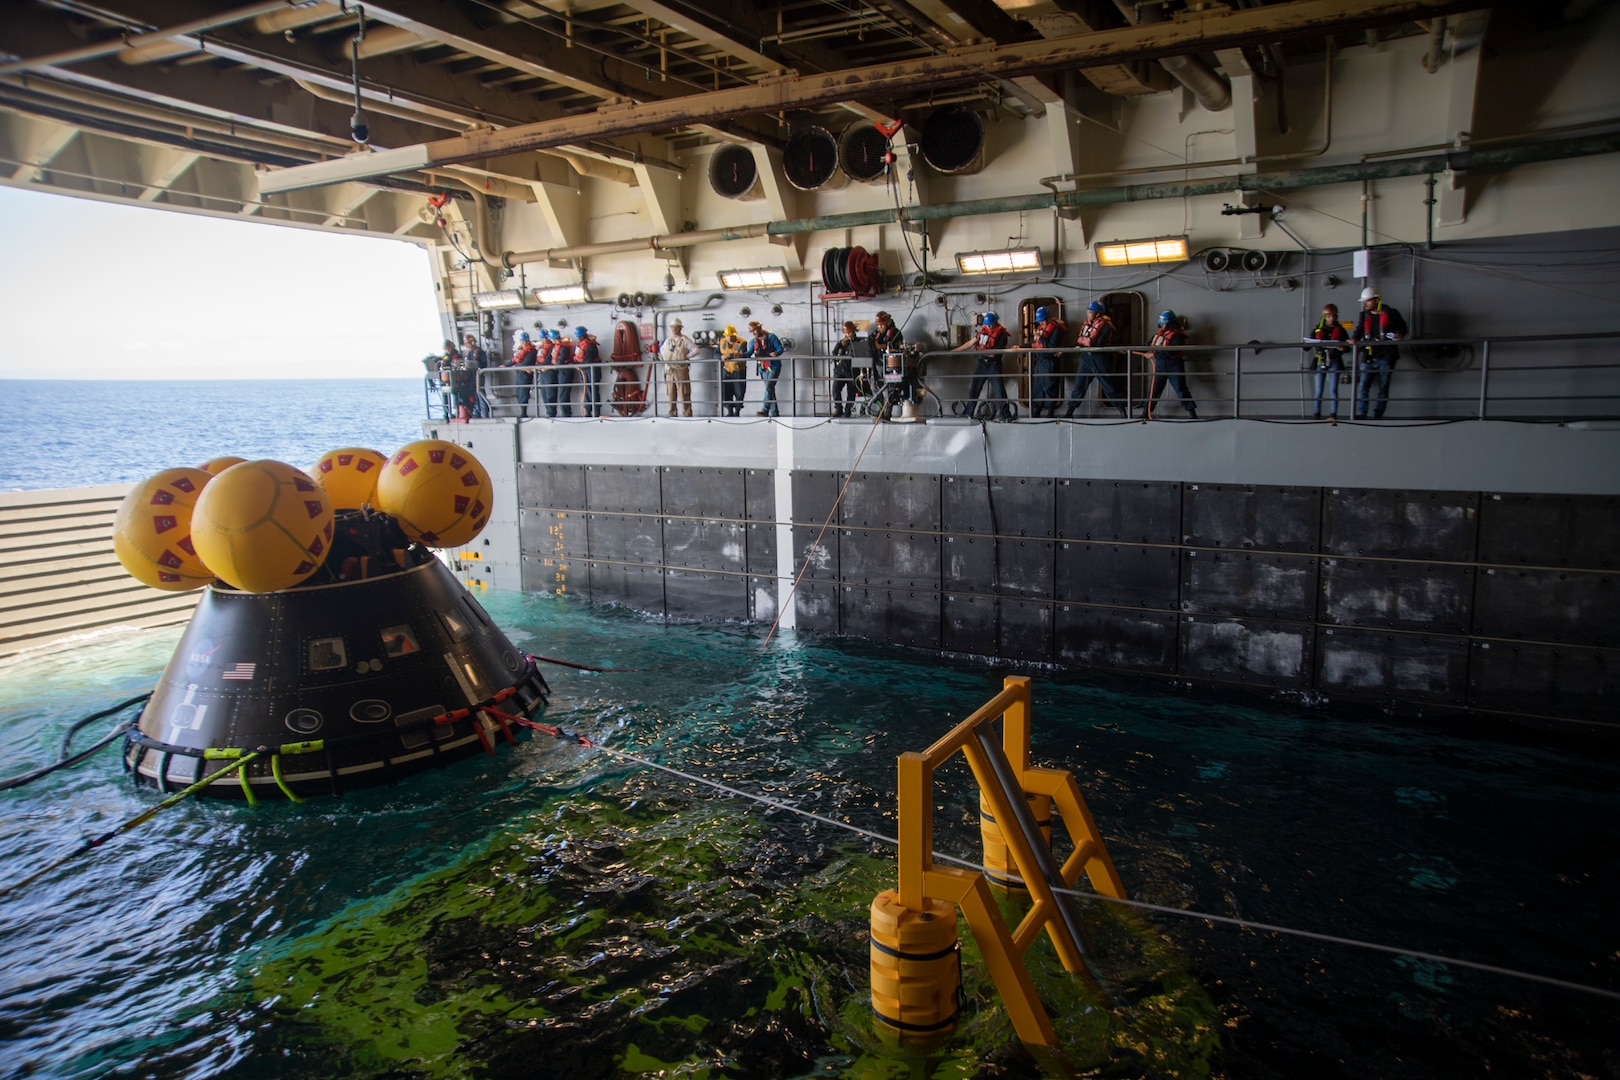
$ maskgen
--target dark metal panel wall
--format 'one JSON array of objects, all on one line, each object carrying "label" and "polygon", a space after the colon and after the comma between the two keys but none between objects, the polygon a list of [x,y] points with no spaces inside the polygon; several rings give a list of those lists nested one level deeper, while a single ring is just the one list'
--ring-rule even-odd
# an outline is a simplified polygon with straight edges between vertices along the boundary
[{"label": "dark metal panel wall", "polygon": [[524,465],[519,474],[523,587],[684,617],[770,621],[777,617],[779,536],[791,536],[794,617],[800,630],[854,635],[947,653],[1155,674],[1213,683],[1304,689],[1412,708],[1469,708],[1573,722],[1620,723],[1620,607],[1614,593],[1614,537],[1620,534],[1620,498],[1493,494],[865,472],[795,471],[786,478],[791,504],[778,522],[778,473],[769,469]]}]

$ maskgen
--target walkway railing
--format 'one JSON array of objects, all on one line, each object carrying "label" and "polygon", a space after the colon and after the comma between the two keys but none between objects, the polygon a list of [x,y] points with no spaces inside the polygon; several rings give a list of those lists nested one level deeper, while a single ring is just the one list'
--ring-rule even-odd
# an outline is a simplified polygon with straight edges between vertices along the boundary
[{"label": "walkway railing", "polygon": [[[1620,333],[1417,339],[1398,342],[1399,358],[1389,374],[1386,419],[1416,421],[1505,419],[1545,421],[1620,420]],[[922,357],[920,385],[908,391],[924,418],[1029,419],[1038,410],[1058,418],[1119,420],[1122,407],[1133,419],[1141,415],[1157,374],[1146,345],[1058,349],[1056,396],[1035,398],[1042,374],[1033,370],[1036,355],[1026,348],[983,352],[932,351]],[[1316,413],[1346,421],[1377,412],[1379,373],[1355,347],[1345,345],[1341,371],[1322,370],[1320,397],[1314,343],[1297,341],[1191,344],[1163,351],[1180,354],[1197,418],[1312,419]],[[594,372],[601,386],[601,415],[619,420],[669,415],[665,364],[649,357],[640,364],[567,365],[557,404],[547,408],[536,368],[491,367],[478,373],[476,404],[469,402],[469,414],[511,419],[585,417],[584,376]],[[832,417],[834,356],[784,356],[776,394],[782,416]],[[689,363],[693,417],[723,417],[719,362],[701,357]],[[423,385],[429,419],[452,419],[458,410],[449,388],[431,374]],[[763,384],[750,360],[739,416],[750,420],[764,413]],[[1155,419],[1187,417],[1172,384],[1152,406]],[[1070,400],[1088,353],[1102,378],[1081,401]],[[1000,358],[1000,375],[977,370],[989,358]],[[856,372],[872,371],[870,359],[856,357]],[[980,391],[976,410],[967,404],[974,389]]]}]

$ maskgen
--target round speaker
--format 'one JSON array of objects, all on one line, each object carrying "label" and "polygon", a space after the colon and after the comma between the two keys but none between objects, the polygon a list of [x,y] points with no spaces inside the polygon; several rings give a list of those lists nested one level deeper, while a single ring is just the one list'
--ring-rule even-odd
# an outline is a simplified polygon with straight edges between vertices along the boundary
[{"label": "round speaker", "polygon": [[1268,262],[1267,253],[1259,250],[1248,250],[1242,254],[1242,265],[1245,270],[1255,272],[1265,269]]},{"label": "round speaker", "polygon": [[1223,272],[1231,266],[1231,255],[1226,249],[1213,249],[1204,253],[1203,260],[1204,269],[1209,272]]}]

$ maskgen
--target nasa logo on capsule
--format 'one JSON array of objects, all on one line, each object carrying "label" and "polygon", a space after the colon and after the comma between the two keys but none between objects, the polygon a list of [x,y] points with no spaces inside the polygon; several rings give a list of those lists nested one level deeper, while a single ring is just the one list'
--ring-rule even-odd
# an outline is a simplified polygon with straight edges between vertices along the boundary
[{"label": "nasa logo on capsule", "polygon": [[185,657],[186,674],[190,678],[199,678],[207,671],[220,647],[212,639],[204,638],[197,642],[195,646]]}]

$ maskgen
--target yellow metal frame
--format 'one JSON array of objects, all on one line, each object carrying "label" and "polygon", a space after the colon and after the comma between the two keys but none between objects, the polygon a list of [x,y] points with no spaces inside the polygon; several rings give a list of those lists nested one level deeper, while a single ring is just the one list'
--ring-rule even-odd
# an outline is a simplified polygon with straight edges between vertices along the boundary
[{"label": "yellow metal frame", "polygon": [[[925,751],[901,754],[898,760],[898,806],[899,822],[898,899],[905,908],[922,913],[929,898],[957,905],[975,936],[1021,1041],[1046,1047],[1055,1041],[1055,1032],[1022,958],[1044,928],[1067,971],[1082,970],[1083,954],[1058,909],[1058,903],[1022,830],[1013,826],[1017,819],[1013,801],[1034,793],[1051,797],[1075,848],[1062,867],[1063,887],[1073,887],[1083,869],[1096,892],[1124,900],[1125,890],[1073,776],[1067,771],[1029,766],[1031,707],[1030,679],[1013,675],[1005,679],[1003,690]],[[998,822],[1006,823],[1003,830],[1014,863],[1033,900],[1031,910],[1014,930],[1007,927],[984,874],[933,865],[933,773],[958,750],[964,754]],[[1024,790],[1015,793],[1005,790],[976,736],[978,728],[1004,717],[1002,748]]]}]

